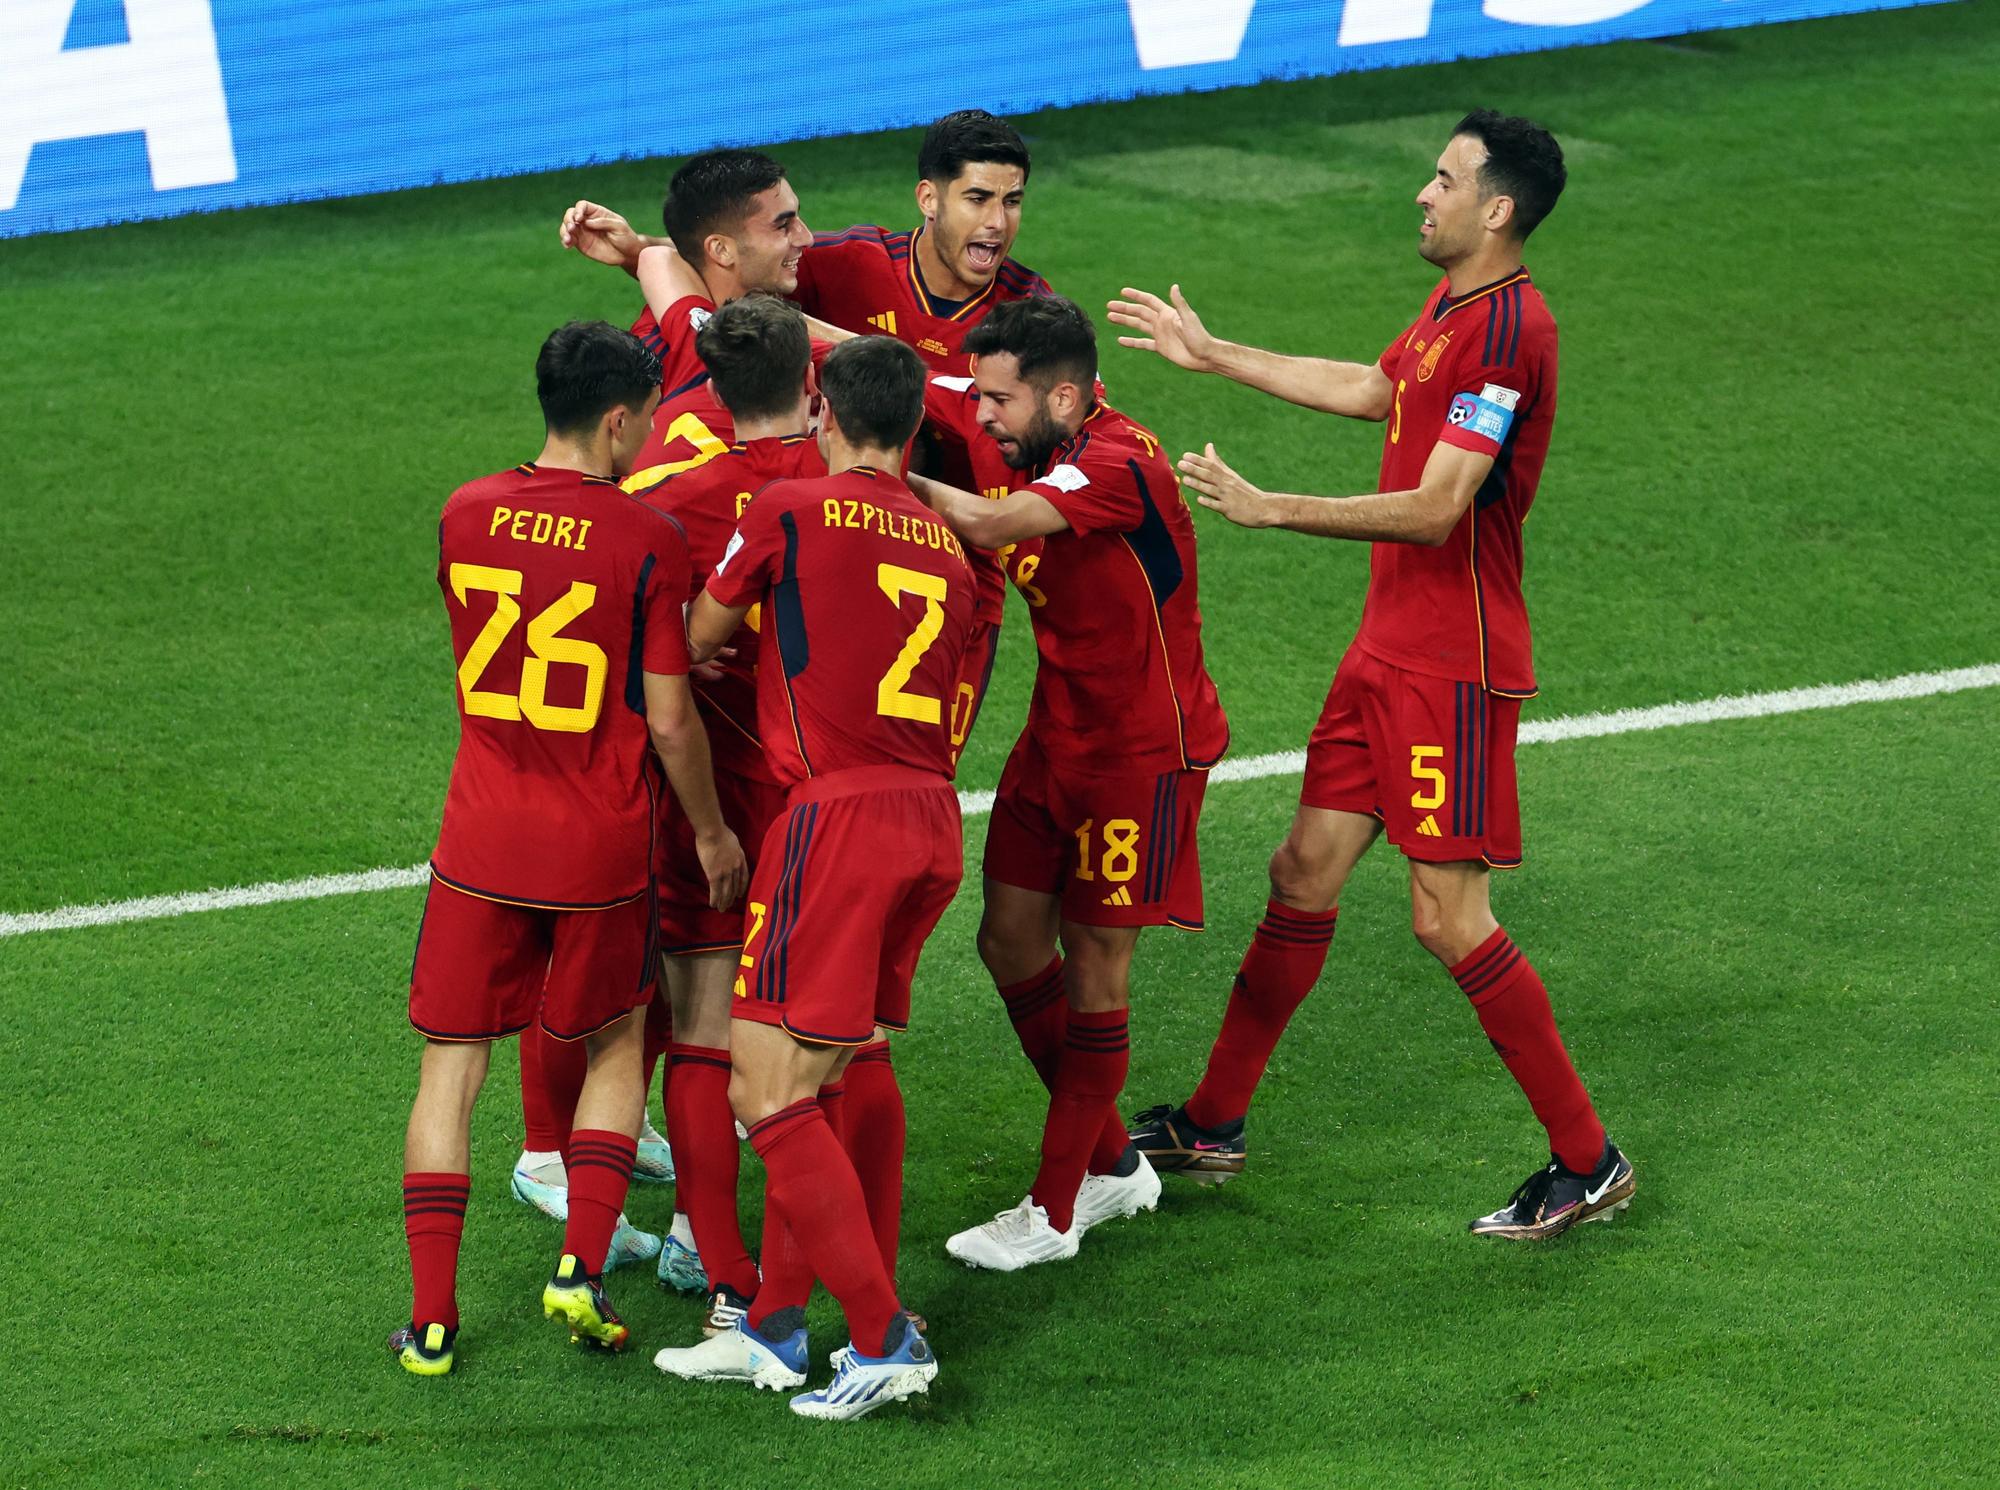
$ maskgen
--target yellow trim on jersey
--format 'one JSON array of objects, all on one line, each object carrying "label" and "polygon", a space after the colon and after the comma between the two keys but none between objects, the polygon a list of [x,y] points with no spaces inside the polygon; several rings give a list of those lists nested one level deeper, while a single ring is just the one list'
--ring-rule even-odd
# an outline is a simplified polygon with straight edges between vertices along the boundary
[{"label": "yellow trim on jersey", "polygon": [[1491,285],[1480,288],[1462,300],[1454,302],[1436,315],[1435,319],[1440,320],[1465,306],[1473,304],[1514,284],[1519,283],[1528,278],[1527,270],[1523,267],[1510,276]]},{"label": "yellow trim on jersey", "polygon": [[917,267],[918,246],[926,229],[919,228],[912,234],[907,262],[907,272],[917,304],[924,314],[949,321],[961,320],[995,293],[997,288],[998,270],[980,293],[962,303],[957,311],[948,316],[941,316],[933,308],[930,295],[923,283]]}]

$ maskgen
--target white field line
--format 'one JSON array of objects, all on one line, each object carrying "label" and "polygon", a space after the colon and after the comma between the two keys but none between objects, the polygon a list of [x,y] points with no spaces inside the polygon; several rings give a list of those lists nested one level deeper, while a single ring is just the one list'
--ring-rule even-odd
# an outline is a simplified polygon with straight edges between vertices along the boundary
[{"label": "white field line", "polygon": [[[1528,722],[1519,731],[1520,744],[1548,743],[1843,707],[1862,703],[1904,700],[2000,686],[2000,663],[1884,679],[1750,694]],[[422,885],[428,879],[428,866],[420,864],[404,868],[386,868],[237,887],[148,897],[38,912],[0,914],[0,939],[42,931],[74,929]],[[1289,751],[1225,760],[1212,771],[1213,782],[1253,780],[1302,773],[1306,753]],[[991,811],[992,791],[960,792],[961,810],[970,817]]]}]

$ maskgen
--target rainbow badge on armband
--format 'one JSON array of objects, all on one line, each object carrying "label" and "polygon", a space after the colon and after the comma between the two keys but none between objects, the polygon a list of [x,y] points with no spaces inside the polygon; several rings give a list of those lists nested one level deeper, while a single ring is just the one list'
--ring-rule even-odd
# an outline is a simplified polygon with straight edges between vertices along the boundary
[{"label": "rainbow badge on armband", "polygon": [[1511,427],[1520,395],[1518,391],[1487,383],[1479,394],[1461,393],[1455,396],[1448,410],[1447,419],[1449,424],[1467,429],[1498,444],[1504,441]]}]

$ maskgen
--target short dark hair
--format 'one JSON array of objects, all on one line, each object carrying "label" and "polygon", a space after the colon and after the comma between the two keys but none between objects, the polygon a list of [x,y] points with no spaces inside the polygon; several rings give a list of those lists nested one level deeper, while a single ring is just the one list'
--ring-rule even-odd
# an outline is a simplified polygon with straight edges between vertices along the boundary
[{"label": "short dark hair", "polygon": [[1506,195],[1514,201],[1513,229],[1517,240],[1525,240],[1554,207],[1567,181],[1562,149],[1548,130],[1521,116],[1505,116],[1488,108],[1470,112],[1454,129],[1453,136],[1469,136],[1482,142],[1488,155],[1478,174],[1482,191],[1488,196]]},{"label": "short dark hair", "polygon": [[573,321],[556,329],[545,339],[536,362],[537,393],[547,427],[554,433],[573,434],[586,430],[614,406],[639,410],[660,383],[660,360],[629,332],[602,321]]},{"label": "short dark hair", "polygon": [[1064,297],[1048,295],[998,303],[962,342],[963,351],[975,356],[1007,352],[1016,358],[1021,378],[1044,394],[1057,383],[1066,380],[1087,391],[1093,387],[1097,371],[1097,347],[1094,323],[1076,303]]},{"label": "short dark hair", "polygon": [[710,374],[716,395],[737,420],[774,416],[790,411],[800,398],[811,357],[811,339],[803,312],[797,305],[772,294],[757,292],[732,300],[715,312],[697,333],[694,347]]},{"label": "short dark hair", "polygon": [[890,450],[907,444],[923,420],[927,369],[921,358],[906,344],[885,336],[865,336],[841,343],[827,357],[820,371],[820,388],[847,441]]},{"label": "short dark hair", "polygon": [[662,209],[663,225],[680,256],[699,272],[704,261],[703,240],[711,233],[736,227],[749,215],[751,199],[785,179],[785,166],[762,152],[746,149],[721,149],[695,155],[674,172]]},{"label": "short dark hair", "polygon": [[989,162],[1019,166],[1026,180],[1030,170],[1030,154],[1024,139],[1010,123],[980,108],[952,112],[935,121],[927,130],[918,152],[918,178],[946,185],[957,179],[967,164]]}]

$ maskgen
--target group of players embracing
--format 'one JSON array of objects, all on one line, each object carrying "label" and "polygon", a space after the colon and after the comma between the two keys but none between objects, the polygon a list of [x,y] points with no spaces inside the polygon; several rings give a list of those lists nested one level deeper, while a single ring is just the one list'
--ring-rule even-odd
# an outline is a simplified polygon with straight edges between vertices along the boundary
[{"label": "group of players embracing", "polygon": [[[1563,188],[1561,150],[1536,125],[1481,111],[1456,129],[1423,193],[1422,254],[1446,272],[1419,319],[1370,364],[1283,357],[1212,337],[1174,286],[1167,300],[1132,289],[1108,308],[1124,343],[1310,407],[1389,423],[1378,490],[1338,500],[1260,492],[1207,448],[1172,463],[1154,434],[1105,402],[1091,317],[1010,257],[1031,167],[1027,145],[1006,121],[969,109],[932,125],[918,154],[918,229],[811,233],[782,165],[755,150],[715,150],[674,174],[657,239],[589,201],[564,214],[563,245],[636,277],[647,305],[632,331],[574,322],[549,335],[535,367],[548,438],[536,460],[460,488],[443,508],[438,575],[451,625],[462,724],[412,976],[410,1022],[427,1038],[405,1151],[404,1200],[415,1298],[390,1350],[417,1375],[452,1369],[471,1114],[493,1040],[519,1034],[526,1138],[513,1189],[566,1225],[542,1306],[581,1342],[621,1349],[629,1336],[603,1289],[607,1269],[656,1256],[662,1282],[707,1298],[701,1341],[654,1356],[671,1376],[801,1388],[811,1367],[804,1310],[816,1280],[840,1303],[850,1330],[827,1385],[789,1399],[799,1415],[846,1420],[926,1389],[939,1370],[921,1319],[896,1292],[905,1120],[889,1042],[908,1022],[916,961],[963,875],[955,764],[982,705],[1010,583],[1031,617],[1039,660],[1028,716],[1000,777],[985,845],[979,951],[1049,1100],[1038,1165],[1020,1203],[945,1243],[968,1266],[1008,1270],[1074,1257],[1091,1226],[1156,1207],[1162,1170],[1220,1182],[1245,1166],[1244,1113],[1284,1025],[1321,973],[1347,872],[1382,832],[1409,858],[1415,933],[1456,979],[1550,1135],[1551,1158],[1474,1232],[1533,1240],[1615,1213],[1634,1192],[1558,1037],[1540,978],[1490,914],[1486,871],[1521,860],[1512,757],[1520,699],[1533,693],[1519,544],[1555,413],[1555,327],[1520,263],[1521,244]],[[1203,925],[1197,818],[1229,727],[1203,659],[1194,526],[1181,485],[1232,521],[1374,542],[1369,600],[1309,748],[1305,790],[1201,1084],[1187,1101],[1124,1117],[1130,965],[1142,927]],[[631,1228],[622,1211],[634,1176],[675,1179],[677,1215],[664,1240]],[[763,1234],[754,1258],[738,1223],[739,1136],[764,1160]],[[644,1113],[663,1056],[665,1142]]]}]

